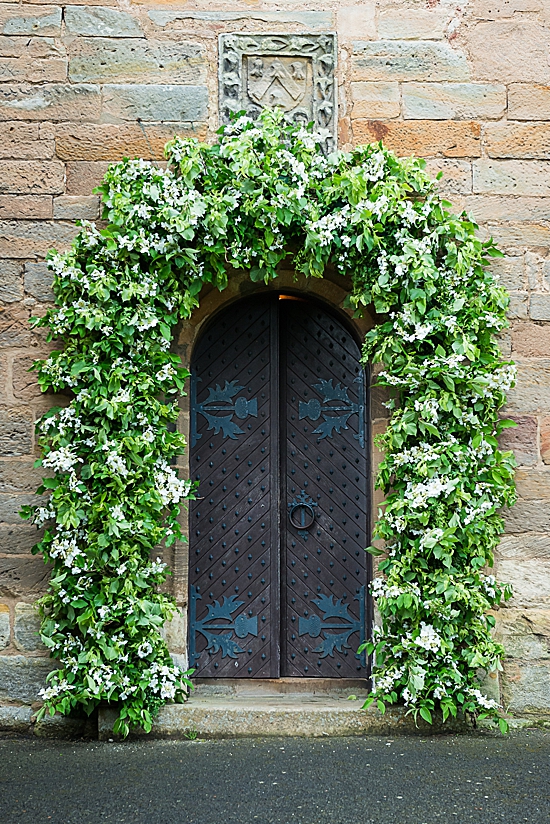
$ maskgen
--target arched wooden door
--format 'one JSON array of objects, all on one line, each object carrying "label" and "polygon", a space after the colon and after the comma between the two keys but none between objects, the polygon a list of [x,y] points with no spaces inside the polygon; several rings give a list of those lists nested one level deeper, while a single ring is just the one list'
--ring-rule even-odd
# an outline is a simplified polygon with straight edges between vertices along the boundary
[{"label": "arched wooden door", "polygon": [[366,382],[358,345],[346,324],[317,302],[285,298],[276,294],[243,300],[215,316],[197,344],[192,361],[191,396],[191,476],[199,481],[199,499],[190,508],[190,662],[199,677],[367,677],[367,661],[355,653],[367,630],[367,613],[369,496]]}]

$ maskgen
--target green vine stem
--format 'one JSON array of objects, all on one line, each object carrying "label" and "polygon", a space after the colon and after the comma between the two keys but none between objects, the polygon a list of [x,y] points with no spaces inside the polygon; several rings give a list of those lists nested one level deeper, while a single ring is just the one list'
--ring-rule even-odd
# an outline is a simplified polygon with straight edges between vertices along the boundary
[{"label": "green vine stem", "polygon": [[172,463],[185,449],[184,438],[172,430],[188,373],[170,349],[174,325],[192,313],[204,283],[224,289],[231,269],[248,270],[252,281],[271,282],[292,247],[296,271],[319,278],[330,263],[351,280],[349,304],[357,310],[373,305],[381,322],[365,337],[364,360],[383,362],[378,385],[393,387],[392,418],[380,444],[386,453],[377,481],[387,496],[374,535],[386,543],[373,591],[382,620],[366,647],[375,657],[375,688],[368,702],[377,701],[380,709],[399,701],[427,720],[440,708],[444,719],[460,711],[499,719],[501,709],[478,689],[477,670],[499,670],[503,649],[492,640],[492,612],[511,591],[486,573],[503,527],[498,509],[514,502],[513,457],[498,450],[497,435],[509,423],[498,416],[515,373],[511,362],[502,362],[495,335],[505,327],[508,298],[486,267],[490,257],[500,255],[491,241],[481,242],[472,219],[450,215],[419,159],[399,159],[378,144],[325,156],[318,150],[324,136],[286,123],[280,113],[267,111],[255,123],[241,116],[212,146],[176,137],[167,147],[167,170],[137,159],[110,166],[101,189],[107,229],[85,222],[70,251],[49,256],[57,305],[36,321],[64,346],[37,365],[41,388],[71,393],[69,406],[50,410],[38,424],[43,466],[53,472],[38,491],[51,493],[45,506],[26,509],[25,516],[48,528],[36,548],[53,567],[49,590],[41,601],[43,640],[59,664],[43,693],[44,711],[66,713],[79,704],[89,712],[100,702],[115,702],[121,708],[116,730],[126,735],[133,724],[149,730],[159,707],[167,700],[184,700],[190,677],[173,664],[160,630],[176,606],[159,588],[168,571],[155,556],[155,547],[181,537],[178,519],[183,503],[194,494],[191,482],[180,479]]}]

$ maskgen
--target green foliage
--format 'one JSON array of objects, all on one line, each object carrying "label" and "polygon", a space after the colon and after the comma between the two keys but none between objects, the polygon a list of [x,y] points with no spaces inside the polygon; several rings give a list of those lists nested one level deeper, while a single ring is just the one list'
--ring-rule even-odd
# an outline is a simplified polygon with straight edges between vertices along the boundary
[{"label": "green foliage", "polygon": [[403,701],[412,713],[430,722],[435,709],[454,718],[459,710],[480,717],[499,717],[499,707],[477,688],[477,671],[500,669],[501,647],[493,641],[491,612],[511,591],[486,573],[503,526],[497,510],[514,502],[513,455],[498,450],[497,435],[508,423],[497,416],[515,376],[512,364],[501,360],[494,334],[504,328],[508,297],[485,266],[498,252],[491,241],[481,242],[469,217],[450,215],[419,159],[399,159],[378,144],[324,156],[317,150],[322,137],[285,123],[280,113],[265,112],[257,123],[240,117],[212,147],[176,137],[167,147],[168,169],[129,159],[110,167],[101,188],[106,229],[86,223],[68,253],[50,255],[57,306],[36,322],[65,344],[37,367],[42,388],[73,393],[68,407],[49,411],[38,424],[44,466],[54,472],[39,491],[51,493],[47,505],[25,513],[48,529],[37,548],[54,567],[49,591],[42,601],[42,638],[60,664],[44,694],[45,710],[66,712],[78,703],[90,711],[101,701],[121,702],[118,730],[124,734],[136,723],[147,729],[162,702],[185,697],[188,675],[175,668],[159,631],[175,606],[159,589],[167,574],[162,562],[149,560],[156,545],[181,537],[177,520],[182,502],[193,495],[192,484],[179,478],[172,462],[185,448],[184,438],[173,429],[179,415],[176,399],[189,375],[169,349],[176,323],[195,309],[204,283],[225,289],[232,269],[247,269],[253,281],[273,281],[279,265],[291,256],[298,273],[321,278],[329,263],[350,280],[349,304],[358,311],[372,305],[380,321],[366,336],[363,360],[382,363],[377,381],[391,390],[392,421],[378,445],[386,452],[377,479],[387,498],[375,530],[385,547],[373,588],[382,622],[365,648],[375,659],[376,686],[371,698],[383,713],[387,704]]}]

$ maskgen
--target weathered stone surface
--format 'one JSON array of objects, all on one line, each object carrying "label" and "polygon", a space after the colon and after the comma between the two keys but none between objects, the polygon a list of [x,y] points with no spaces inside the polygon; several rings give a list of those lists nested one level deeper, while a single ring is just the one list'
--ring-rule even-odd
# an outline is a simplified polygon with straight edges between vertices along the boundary
[{"label": "weathered stone surface", "polygon": [[503,18],[512,17],[518,12],[538,12],[543,10],[543,0],[507,0],[495,3],[490,0],[474,0],[472,7],[472,13],[474,17],[487,20],[493,20]]},{"label": "weathered stone surface", "polygon": [[512,120],[532,120],[539,121],[550,120],[550,86],[546,85],[534,84],[512,83],[508,89],[508,117]]},{"label": "weathered stone surface", "polygon": [[30,412],[26,410],[0,409],[0,455],[5,456],[16,456],[30,454],[32,446],[32,416]]},{"label": "weathered stone surface", "polygon": [[178,653],[185,652],[187,647],[187,614],[183,610],[179,609],[172,620],[164,624],[162,631],[163,636],[169,648],[172,653]]},{"label": "weathered stone surface", "polygon": [[[39,467],[34,468],[34,460],[25,460],[15,459],[9,460],[0,458],[0,493],[4,493],[35,492],[45,475],[50,473],[45,468]],[[4,551],[0,548],[0,554]]]},{"label": "weathered stone surface", "polygon": [[443,196],[446,197],[471,193],[472,189],[472,168],[470,162],[462,160],[440,159],[429,159],[426,164],[426,170],[430,176],[435,177],[440,171],[444,174],[438,184],[438,189]]},{"label": "weathered stone surface", "polygon": [[[40,59],[44,58],[55,59],[66,56],[64,45],[57,37],[34,36],[8,36],[0,34],[0,56],[14,58],[25,57],[31,59]],[[26,8],[33,8],[29,6]]]},{"label": "weathered stone surface", "polygon": [[352,60],[352,79],[356,81],[394,80],[415,81],[462,81],[470,79],[470,72],[465,55],[451,48],[448,44],[421,40],[414,42],[387,40],[372,42],[355,41],[353,45],[354,53]]},{"label": "weathered stone surface", "polygon": [[477,83],[431,83],[408,83],[403,85],[403,114],[406,119],[435,119],[440,120],[463,119],[489,119],[502,117],[506,109],[506,87],[502,85]]},{"label": "weathered stone surface", "polygon": [[7,303],[17,302],[23,298],[23,288],[22,269],[20,264],[8,260],[0,261],[0,301]]},{"label": "weathered stone surface", "polygon": [[39,263],[26,263],[24,270],[24,288],[26,293],[31,295],[37,299],[44,302],[52,302],[54,299],[52,288],[53,278],[53,274],[44,261]]},{"label": "weathered stone surface", "polygon": [[484,143],[488,156],[494,158],[505,158],[550,159],[550,123],[514,123],[508,122],[488,124],[484,131]]},{"label": "weathered stone surface", "polygon": [[516,422],[517,426],[513,428],[505,429],[501,434],[499,440],[500,448],[504,451],[513,450],[518,465],[533,465],[537,463],[538,454],[537,447],[537,419],[529,416],[509,416]]},{"label": "weathered stone surface", "polygon": [[67,32],[71,34],[92,37],[105,37],[120,38],[143,37],[143,33],[138,20],[129,13],[108,7],[93,6],[89,7],[85,6],[67,6],[65,10],[65,24]]},{"label": "weathered stone surface", "polygon": [[502,251],[514,254],[519,250],[525,247],[550,247],[550,228],[549,224],[525,221],[516,223],[511,221],[509,222],[490,222],[485,226],[488,235],[492,236]]},{"label": "weathered stone surface", "polygon": [[[494,259],[491,263],[491,271],[494,275],[498,276],[502,285],[509,291],[520,291],[526,289],[526,276],[523,255],[516,256],[508,256],[498,259]],[[481,210],[481,217],[475,210],[475,203],[472,209],[467,208],[471,205],[471,199],[466,200],[466,207],[468,211],[472,211],[481,223],[484,217],[483,210]],[[488,210],[492,207],[486,204]]]},{"label": "weathered stone surface", "polygon": [[67,75],[68,61],[63,58],[31,58],[26,56],[18,58],[8,58],[0,57],[0,82],[28,82],[32,83],[66,81]]},{"label": "weathered stone surface", "polygon": [[0,348],[7,348],[15,346],[25,346],[30,344],[32,339],[29,324],[29,320],[30,314],[27,308],[21,303],[6,306],[0,314]]},{"label": "weathered stone surface", "polygon": [[547,321],[550,320],[550,294],[546,294],[532,294],[530,298],[530,308],[529,312],[530,316],[533,320]]},{"label": "weathered stone surface", "polygon": [[32,711],[30,707],[9,705],[0,706],[0,730],[14,732],[24,733],[30,730]]},{"label": "weathered stone surface", "polygon": [[206,86],[188,85],[184,86],[170,85],[122,85],[104,85],[103,90],[103,121],[108,122],[122,122],[128,120],[188,122],[200,121],[206,118],[208,102],[208,94]]},{"label": "weathered stone surface", "polygon": [[[320,29],[331,30],[334,25],[333,14],[329,11],[302,11],[298,10],[257,11],[246,8],[239,11],[215,11],[151,9],[148,13],[148,17],[155,26],[166,31],[179,31],[185,24],[201,22],[205,23],[207,28],[212,29],[208,24],[247,20],[271,23],[275,23],[280,26],[290,24],[299,24],[311,30]],[[362,10],[365,7],[356,7]]]},{"label": "weathered stone surface", "polygon": [[364,4],[339,8],[337,14],[337,28],[339,39],[343,42],[348,42],[360,39],[368,40],[377,38],[375,15],[376,13],[376,4],[372,1]]},{"label": "weathered stone surface", "polygon": [[479,124],[472,122],[436,121],[414,121],[402,122],[396,121],[364,120],[354,120],[352,125],[355,142],[360,143],[375,142],[382,140],[387,147],[401,156],[417,155],[422,157],[442,155],[446,157],[479,157],[481,150],[481,132]]},{"label": "weathered stone surface", "polygon": [[504,535],[495,555],[497,564],[497,574],[500,580],[509,582],[513,585],[514,597],[509,603],[511,607],[518,608],[528,606],[541,608],[550,606],[550,536],[545,532],[540,534],[527,532],[528,525],[524,523],[524,529],[516,534],[510,534]]},{"label": "weathered stone surface", "polygon": [[384,82],[365,82],[359,81],[351,84],[353,106],[352,111],[352,117],[356,118],[381,119],[399,117],[401,105],[400,100],[399,85],[396,81]]},{"label": "weathered stone surface", "polygon": [[378,16],[378,37],[382,40],[426,40],[443,39],[452,14],[448,9],[435,7],[426,9],[417,8],[411,9],[382,9]]},{"label": "weathered stone surface", "polygon": [[1,655],[0,660],[0,698],[25,702],[29,704],[37,700],[40,690],[45,686],[47,674],[57,667],[55,662],[43,657],[28,657],[20,655]]},{"label": "weathered stone surface", "polygon": [[528,660],[550,658],[550,610],[527,609],[521,610],[505,608],[500,610],[497,614],[496,637],[505,647],[507,657]]},{"label": "weathered stone surface", "polygon": [[0,594],[5,597],[33,597],[41,594],[45,591],[50,575],[50,570],[40,556],[20,557],[12,555],[5,558],[0,558]]},{"label": "weathered stone surface", "polygon": [[64,195],[54,199],[53,204],[53,215],[55,219],[73,220],[80,219],[95,220],[99,215],[99,195],[81,196],[74,196]]},{"label": "weathered stone surface", "polygon": [[61,252],[69,247],[78,231],[77,227],[66,224],[56,224],[47,222],[27,221],[0,220],[0,256],[16,258],[45,258],[48,251],[54,248]]},{"label": "weathered stone surface", "polygon": [[[56,148],[58,156],[64,160],[113,161],[124,157],[150,159],[164,159],[164,145],[177,134],[186,137],[196,137],[203,140],[206,136],[206,127],[195,128],[189,124],[174,123],[169,125],[149,124],[100,125],[64,124],[58,127],[56,134]],[[107,164],[103,164],[98,170],[102,177]],[[72,187],[73,183],[70,179],[72,172],[68,174],[67,185]],[[91,187],[99,183],[100,177],[94,175],[95,181]]]},{"label": "weathered stone surface", "polygon": [[6,555],[10,554],[17,555],[30,554],[32,547],[40,541],[43,535],[43,531],[38,529],[30,523],[21,521],[21,525],[10,525],[0,524],[0,555]]},{"label": "weathered stone surface", "polygon": [[540,419],[540,449],[542,461],[547,465],[550,465],[550,417],[544,416]]},{"label": "weathered stone surface", "polygon": [[56,194],[63,192],[64,186],[64,164],[58,161],[20,160],[2,160],[2,174],[0,178],[0,193],[29,194],[43,194],[47,193]]},{"label": "weathered stone surface", "polygon": [[538,411],[545,413],[550,411],[550,359],[524,360],[518,359],[518,374],[516,386],[509,391],[507,409],[511,412],[530,413]]},{"label": "weathered stone surface", "polygon": [[143,83],[151,84],[158,83],[194,84],[204,83],[206,79],[206,65],[204,57],[204,50],[199,44],[187,42],[176,43],[168,42],[154,42],[134,39],[122,40],[96,39],[78,39],[71,45],[69,73],[71,80],[75,82]]},{"label": "weathered stone surface", "polygon": [[17,649],[24,652],[46,651],[46,647],[42,643],[39,636],[40,626],[40,618],[36,606],[32,604],[20,602],[15,607],[14,634],[14,643]]},{"label": "weathered stone surface", "polygon": [[548,499],[550,502],[550,471],[545,469],[527,469],[517,468],[515,478],[519,498],[526,500],[533,500]]},{"label": "weathered stone surface", "polygon": [[23,159],[52,159],[54,152],[54,140],[39,140],[39,124],[17,122],[0,122],[0,158]]},{"label": "weathered stone surface", "polygon": [[91,195],[94,188],[100,184],[109,166],[109,162],[105,161],[96,162],[84,161],[67,162],[66,173],[66,194],[72,196]]},{"label": "weathered stone surface", "polygon": [[[53,216],[53,200],[51,195],[0,195],[0,219],[51,219]],[[40,181],[36,182],[40,187]]]},{"label": "weathered stone surface", "polygon": [[[483,223],[489,221],[510,221],[521,222],[534,220],[539,221],[550,221],[550,197],[520,197],[496,195],[473,195],[465,200],[465,209],[473,213],[478,223]],[[499,261],[493,261],[492,266]]]},{"label": "weathered stone surface", "polygon": [[512,352],[523,357],[550,357],[550,327],[544,324],[522,323],[515,323],[512,328]]},{"label": "weathered stone surface", "polygon": [[525,713],[547,713],[550,706],[550,664],[543,662],[539,664],[507,663],[501,677],[503,701],[507,709],[512,712]]},{"label": "weathered stone surface", "polygon": [[34,35],[53,36],[60,35],[61,30],[62,8],[53,6],[25,6],[13,4],[1,4],[0,9],[0,32],[5,35]]},{"label": "weathered stone surface", "polygon": [[515,319],[528,319],[528,294],[512,293],[510,296],[510,302],[508,312],[508,317],[510,320]]},{"label": "weathered stone surface", "polygon": [[10,645],[10,611],[7,604],[0,603],[0,650]]},{"label": "weathered stone surface", "polygon": [[42,120],[56,121],[97,122],[100,116],[101,106],[101,96],[99,87],[91,85],[69,85],[57,84],[40,86],[3,84],[0,88],[0,121],[29,120],[33,121]]},{"label": "weathered stone surface", "polygon": [[468,48],[473,65],[476,78],[480,80],[488,80],[502,83],[524,81],[544,83],[550,80],[550,65],[547,58],[550,39],[550,32],[535,19],[521,16],[512,20],[501,20],[493,22],[480,22],[468,32]]},{"label": "weathered stone surface", "polygon": [[33,505],[39,502],[41,499],[34,495],[26,494],[15,495],[11,494],[0,494],[0,522],[8,524],[21,524],[19,513],[22,506]]},{"label": "weathered stone surface", "polygon": [[14,360],[12,366],[12,387],[14,397],[18,399],[31,400],[41,395],[41,391],[38,383],[36,371],[30,371],[34,362],[34,358],[28,357],[22,357]]},{"label": "weathered stone surface", "polygon": [[541,161],[499,160],[478,159],[474,163],[474,193],[481,193],[544,196],[548,194],[550,183],[550,164]]}]

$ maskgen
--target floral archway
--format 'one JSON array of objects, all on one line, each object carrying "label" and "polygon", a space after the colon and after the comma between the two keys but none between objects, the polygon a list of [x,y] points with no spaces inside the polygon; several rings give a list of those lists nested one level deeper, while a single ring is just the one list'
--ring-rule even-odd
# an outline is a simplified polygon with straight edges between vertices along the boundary
[{"label": "floral archway", "polygon": [[329,262],[350,281],[349,305],[358,312],[372,304],[381,321],[364,338],[363,360],[383,362],[377,384],[394,388],[389,427],[379,443],[385,453],[378,480],[387,497],[374,533],[385,545],[373,591],[382,620],[366,647],[375,657],[375,688],[368,702],[376,701],[380,710],[399,700],[429,722],[435,709],[446,718],[461,712],[500,719],[499,705],[482,694],[476,681],[478,671],[499,669],[502,649],[490,636],[495,620],[489,611],[511,592],[486,573],[503,527],[498,509],[514,502],[513,457],[498,450],[497,435],[508,423],[497,415],[514,380],[513,364],[502,361],[495,336],[506,324],[507,295],[486,267],[490,257],[500,255],[491,241],[480,241],[469,218],[451,216],[419,159],[399,159],[378,144],[325,156],[318,150],[324,136],[287,124],[279,113],[266,111],[258,122],[241,117],[211,146],[176,138],[166,147],[168,169],[138,159],[111,166],[101,187],[106,229],[86,222],[69,252],[50,256],[57,305],[36,321],[64,346],[38,365],[41,388],[73,392],[68,407],[51,409],[38,423],[43,466],[54,472],[38,491],[51,493],[47,504],[24,513],[48,528],[35,550],[54,566],[48,592],[41,600],[43,640],[59,664],[43,694],[45,711],[66,713],[79,704],[89,712],[102,701],[116,702],[120,711],[115,731],[127,734],[132,724],[148,729],[165,700],[184,700],[189,676],[174,665],[160,631],[176,606],[159,588],[168,572],[163,563],[151,560],[158,544],[182,538],[177,516],[195,489],[173,469],[174,458],[186,449],[183,436],[173,431],[188,373],[170,350],[174,326],[194,311],[204,283],[224,289],[231,270],[247,270],[252,281],[272,281],[285,258],[307,277],[321,278]]}]

